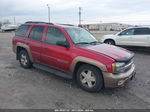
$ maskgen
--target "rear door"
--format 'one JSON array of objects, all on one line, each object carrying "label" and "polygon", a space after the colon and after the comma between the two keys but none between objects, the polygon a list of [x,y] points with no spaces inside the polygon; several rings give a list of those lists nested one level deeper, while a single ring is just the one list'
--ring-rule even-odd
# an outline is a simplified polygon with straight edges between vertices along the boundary
[{"label": "rear door", "polygon": [[134,30],[134,28],[130,28],[132,29],[127,29],[118,34],[116,38],[116,44],[119,45],[132,46],[133,44]]},{"label": "rear door", "polygon": [[41,61],[41,57],[42,45],[42,39],[44,28],[44,26],[36,25],[34,26],[33,26],[30,32],[26,41],[26,44],[28,44],[30,49],[31,54],[34,62],[40,62]]},{"label": "rear door", "polygon": [[63,29],[59,29],[55,27],[48,27],[46,32],[45,39],[43,45],[42,62],[47,65],[55,68],[60,69],[66,72],[69,71],[69,66],[71,62],[72,58],[73,60],[72,55],[71,48],[67,48],[62,46],[57,45],[56,43],[59,41],[63,41],[68,43],[68,42],[62,30]]},{"label": "rear door", "polygon": [[136,46],[150,46],[150,29],[148,28],[135,28],[135,30],[133,38],[133,45]]}]

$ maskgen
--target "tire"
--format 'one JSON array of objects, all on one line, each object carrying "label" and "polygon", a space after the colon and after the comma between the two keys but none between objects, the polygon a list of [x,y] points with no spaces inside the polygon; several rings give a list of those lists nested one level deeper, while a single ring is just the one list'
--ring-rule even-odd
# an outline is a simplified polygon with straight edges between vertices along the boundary
[{"label": "tire", "polygon": [[82,65],[78,70],[76,75],[77,81],[78,86],[79,86],[84,90],[88,92],[99,92],[103,87],[103,77],[101,71],[97,68],[91,65],[85,64],[86,65]]},{"label": "tire", "polygon": [[112,40],[107,40],[103,42],[110,45],[115,45],[115,42]]},{"label": "tire", "polygon": [[29,58],[29,56],[26,50],[21,50],[19,53],[19,59],[20,65],[24,68],[31,68],[32,66],[32,64]]}]

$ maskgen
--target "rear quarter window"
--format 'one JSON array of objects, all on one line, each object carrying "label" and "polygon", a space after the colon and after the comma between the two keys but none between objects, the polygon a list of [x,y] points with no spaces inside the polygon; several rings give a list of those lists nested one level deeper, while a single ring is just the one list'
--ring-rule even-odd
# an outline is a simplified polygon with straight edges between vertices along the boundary
[{"label": "rear quarter window", "polygon": [[24,37],[25,37],[26,34],[30,26],[31,25],[21,25],[16,31],[15,35],[17,36]]}]

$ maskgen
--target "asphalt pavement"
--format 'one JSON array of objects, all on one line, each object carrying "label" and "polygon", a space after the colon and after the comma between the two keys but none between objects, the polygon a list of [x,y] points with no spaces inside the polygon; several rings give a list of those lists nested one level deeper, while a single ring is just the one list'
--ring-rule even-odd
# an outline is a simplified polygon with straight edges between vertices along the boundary
[{"label": "asphalt pavement", "polygon": [[136,66],[136,71],[137,73],[135,78],[127,83],[125,87],[115,88],[106,88],[102,90],[98,93],[89,93],[82,90],[78,87],[74,81],[62,78],[41,70],[33,68],[31,69],[25,69],[20,66],[19,62],[15,60],[15,55],[12,51],[12,47],[11,41],[14,33],[0,33],[0,108],[4,108],[19,109],[19,108],[34,109],[42,108],[47,109],[51,108],[60,109],[68,108],[79,109],[150,109],[150,54],[148,51],[138,50],[133,50],[135,53],[135,57],[134,61]]}]

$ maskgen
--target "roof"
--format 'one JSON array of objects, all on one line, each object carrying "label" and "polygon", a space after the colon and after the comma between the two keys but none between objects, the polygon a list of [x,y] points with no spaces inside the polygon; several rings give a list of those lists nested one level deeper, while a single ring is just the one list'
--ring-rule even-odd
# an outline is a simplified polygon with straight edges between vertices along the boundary
[{"label": "roof", "polygon": [[28,21],[24,23],[27,24],[32,24],[45,25],[53,25],[61,27],[65,28],[63,27],[75,27],[73,28],[77,27],[76,28],[78,27],[71,24],[57,24],[45,22],[37,21]]},{"label": "roof", "polygon": [[128,27],[127,29],[134,28],[150,28],[150,26],[136,26],[132,27]]},{"label": "roof", "polygon": [[24,23],[27,24],[46,24],[55,25],[52,23],[44,22],[36,21],[28,21]]}]

